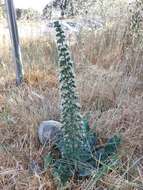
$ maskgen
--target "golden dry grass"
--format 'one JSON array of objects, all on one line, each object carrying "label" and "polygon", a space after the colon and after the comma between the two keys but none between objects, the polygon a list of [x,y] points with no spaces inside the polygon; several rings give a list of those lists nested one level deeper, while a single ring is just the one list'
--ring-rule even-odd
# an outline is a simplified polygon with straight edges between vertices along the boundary
[{"label": "golden dry grass", "polygon": [[[126,72],[127,63],[122,51],[123,44],[124,30],[116,25],[108,27],[96,34],[92,33],[86,36],[81,34],[81,41],[77,44],[70,46],[76,63],[77,84],[82,108],[81,107],[82,114],[91,113],[90,124],[91,129],[96,124],[98,133],[103,141],[108,137],[116,133],[120,133],[122,137],[122,144],[119,149],[118,155],[120,159],[120,164],[113,170],[106,173],[96,182],[93,177],[77,181],[73,180],[68,184],[67,189],[88,190],[88,189],[103,190],[143,190],[143,95],[143,81],[141,70],[135,67],[131,68],[130,73]],[[0,189],[5,190],[10,190],[14,189],[19,190],[52,190],[57,189],[49,170],[40,174],[31,174],[28,167],[33,159],[41,166],[43,165],[43,156],[50,150],[45,150],[39,143],[37,136],[37,130],[38,126],[41,121],[50,119],[59,120],[60,118],[58,79],[57,72],[55,42],[48,41],[47,38],[41,39],[23,39],[22,42],[23,61],[25,66],[25,78],[23,84],[19,87],[15,86],[14,70],[11,64],[12,60],[9,52],[3,49],[3,56],[4,67],[0,68],[0,162]],[[142,68],[142,63],[136,61],[135,65],[138,65],[138,68]]]}]

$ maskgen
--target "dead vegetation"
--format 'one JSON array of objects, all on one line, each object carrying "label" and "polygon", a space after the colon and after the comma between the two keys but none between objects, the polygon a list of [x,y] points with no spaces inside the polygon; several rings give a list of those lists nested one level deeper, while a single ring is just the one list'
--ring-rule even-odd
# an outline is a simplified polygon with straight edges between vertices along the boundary
[{"label": "dead vegetation", "polygon": [[[97,130],[100,135],[102,140],[116,133],[120,133],[122,137],[122,145],[120,146],[118,155],[120,159],[119,165],[107,173],[103,172],[103,176],[97,176],[96,180],[93,175],[91,178],[77,181],[73,180],[69,183],[67,189],[89,189],[104,190],[108,189],[123,190],[143,190],[143,94],[142,60],[142,55],[139,51],[134,54],[139,59],[133,59],[132,55],[127,52],[130,59],[125,59],[126,50],[123,55],[123,48],[125,25],[119,27],[118,22],[113,25],[107,26],[96,34],[92,31],[89,35],[81,34],[81,39],[78,43],[71,46],[71,48],[76,65],[77,81],[83,115],[87,113],[91,113],[90,122],[90,127],[97,126]],[[32,160],[34,160],[41,165],[43,164],[43,157],[48,151],[41,147],[37,138],[37,127],[42,120],[54,119],[59,121],[60,117],[58,82],[55,43],[42,38],[32,40],[26,39],[22,41],[22,47],[24,64],[26,69],[24,83],[19,87],[15,87],[14,71],[10,55],[6,48],[2,55],[4,64],[0,69],[0,189],[5,190],[13,189],[20,190],[34,190],[38,189],[45,190],[57,189],[49,170],[39,175],[30,173],[29,166]],[[128,65],[132,65],[128,71],[126,69]]]}]

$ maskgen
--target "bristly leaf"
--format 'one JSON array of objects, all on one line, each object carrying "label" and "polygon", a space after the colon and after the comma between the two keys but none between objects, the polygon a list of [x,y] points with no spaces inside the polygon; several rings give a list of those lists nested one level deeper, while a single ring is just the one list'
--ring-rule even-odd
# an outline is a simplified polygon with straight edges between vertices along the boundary
[{"label": "bristly leaf", "polygon": [[47,169],[53,164],[54,160],[51,154],[52,153],[48,153],[48,155],[44,156],[44,169],[46,170]]},{"label": "bristly leaf", "polygon": [[[57,20],[54,24],[55,30],[56,28],[59,60],[59,68],[60,74],[59,74],[61,102],[61,119],[63,136],[57,146],[61,153],[61,158],[55,161],[53,165],[53,172],[56,177],[60,179],[63,184],[65,184],[71,176],[78,173],[79,176],[86,176],[91,175],[92,171],[96,169],[98,161],[102,161],[102,163],[106,162],[107,158],[112,154],[116,153],[117,147],[120,143],[120,139],[116,136],[108,140],[106,147],[100,148],[97,152],[95,148],[97,143],[97,137],[95,133],[90,129],[88,121],[89,121],[89,118],[82,119],[80,112],[80,106],[78,102],[78,97],[76,91],[76,85],[75,78],[74,65],[71,59],[70,53],[66,42],[64,33],[60,24]],[[50,158],[48,157],[48,162],[48,166]]]},{"label": "bristly leaf", "polygon": [[61,160],[57,160],[53,166],[53,174],[56,179],[61,180],[59,181],[63,184],[61,185],[65,185],[69,179],[70,177],[74,175],[73,172],[73,165],[68,163],[70,162],[62,159]]},{"label": "bristly leaf", "polygon": [[116,135],[114,136],[107,141],[107,145],[105,146],[105,150],[106,154],[110,155],[116,152],[117,151],[117,147],[119,146],[121,142],[121,138],[118,136]]},{"label": "bristly leaf", "polygon": [[108,140],[104,148],[99,149],[96,153],[97,160],[104,161],[105,161],[110,158],[108,157],[110,156],[117,152],[117,148],[121,143],[121,137],[120,137],[116,135],[114,136]]},{"label": "bristly leaf", "polygon": [[83,120],[83,129],[87,132],[90,130],[88,121],[85,117]]},{"label": "bristly leaf", "polygon": [[63,133],[64,137],[63,146],[65,146],[64,151],[64,155],[68,157],[71,157],[75,159],[79,157],[80,138],[81,119],[80,110],[80,106],[76,106],[78,105],[78,97],[76,91],[75,73],[74,70],[68,46],[66,42],[64,32],[59,21],[54,22],[54,24],[56,30],[57,36],[56,34],[57,39],[59,60],[59,66],[60,74],[59,78],[60,84],[61,106],[61,120]]}]

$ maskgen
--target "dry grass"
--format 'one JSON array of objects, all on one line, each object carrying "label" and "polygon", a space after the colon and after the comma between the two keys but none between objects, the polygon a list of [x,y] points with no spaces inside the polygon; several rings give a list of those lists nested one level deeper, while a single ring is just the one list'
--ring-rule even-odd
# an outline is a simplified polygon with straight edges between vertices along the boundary
[{"label": "dry grass", "polygon": [[[92,32],[89,34],[81,34],[81,37],[77,44],[72,45],[71,48],[76,63],[77,82],[83,114],[91,112],[90,125],[91,129],[96,122],[98,132],[103,140],[116,133],[122,134],[122,145],[120,146],[118,155],[120,159],[120,164],[110,171],[99,178],[99,180],[94,179],[94,174],[91,178],[78,181],[71,181],[66,189],[77,189],[113,190],[143,190],[143,94],[143,79],[141,71],[142,63],[140,60],[143,56],[136,52],[137,59],[131,59],[131,54],[128,62],[122,52],[125,27],[125,23],[121,25],[117,23],[112,25],[107,26],[96,34]],[[22,46],[23,60],[25,67],[25,79],[23,83],[20,87],[15,87],[14,71],[10,54],[7,46],[2,47],[2,51],[3,65],[0,69],[0,189],[5,190],[35,190],[39,189],[44,190],[52,190],[57,189],[49,170],[39,175],[30,173],[29,166],[33,159],[41,166],[43,165],[43,156],[49,151],[44,149],[39,143],[37,136],[37,127],[42,120],[54,119],[59,121],[60,117],[58,82],[57,72],[55,43],[47,38],[40,38],[38,39],[22,39]],[[125,67],[132,63],[139,66],[133,67],[127,72]]]}]

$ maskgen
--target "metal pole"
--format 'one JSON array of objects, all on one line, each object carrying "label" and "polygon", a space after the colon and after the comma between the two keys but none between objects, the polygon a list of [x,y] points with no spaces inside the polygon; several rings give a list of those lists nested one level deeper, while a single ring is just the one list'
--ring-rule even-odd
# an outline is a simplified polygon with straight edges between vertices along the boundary
[{"label": "metal pole", "polygon": [[24,76],[23,65],[22,66],[21,51],[19,42],[19,38],[17,25],[16,18],[16,14],[14,6],[13,0],[5,0],[7,16],[8,21],[9,29],[12,45],[13,52],[13,56],[16,67],[16,84],[19,85],[20,85],[22,81]]}]

